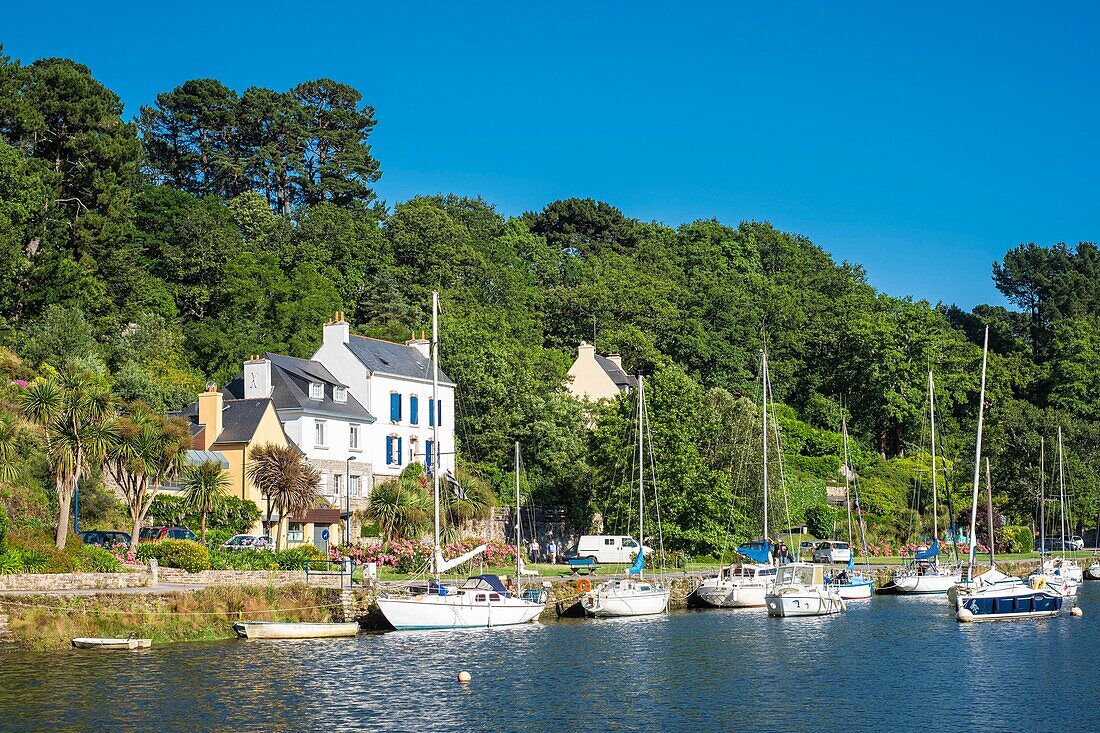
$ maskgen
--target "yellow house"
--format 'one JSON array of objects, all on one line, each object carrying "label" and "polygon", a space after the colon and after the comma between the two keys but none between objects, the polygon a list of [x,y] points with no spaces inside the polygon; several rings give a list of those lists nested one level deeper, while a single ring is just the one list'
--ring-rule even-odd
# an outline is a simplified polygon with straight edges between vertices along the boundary
[{"label": "yellow house", "polygon": [[[251,530],[259,535],[265,532],[265,524],[275,525],[279,516],[268,516],[267,498],[248,477],[252,448],[267,444],[282,446],[292,445],[284,430],[271,398],[239,399],[226,399],[224,394],[212,385],[183,414],[191,421],[192,449],[220,454],[228,465],[229,491],[233,496],[254,502],[259,508],[263,519]],[[289,546],[312,543],[323,547],[322,531],[329,530],[332,542],[337,541],[341,518],[338,510],[320,506],[301,516],[290,516],[282,543]]]},{"label": "yellow house", "polygon": [[636,385],[636,380],[624,372],[619,354],[612,354],[605,357],[595,353],[594,347],[582,341],[578,350],[578,355],[568,372],[569,379],[568,390],[578,399],[595,401],[614,398],[620,393]]}]

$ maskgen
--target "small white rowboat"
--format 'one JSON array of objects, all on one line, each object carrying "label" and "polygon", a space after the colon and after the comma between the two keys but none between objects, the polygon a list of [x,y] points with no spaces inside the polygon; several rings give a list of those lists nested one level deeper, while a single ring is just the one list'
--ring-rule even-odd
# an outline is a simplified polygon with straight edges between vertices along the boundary
[{"label": "small white rowboat", "polygon": [[109,650],[130,650],[151,647],[152,639],[126,638],[119,639],[101,638],[74,638],[71,642],[73,648],[86,649]]},{"label": "small white rowboat", "polygon": [[289,622],[254,622],[237,622],[233,624],[233,629],[240,638],[293,639],[344,637],[351,637],[356,635],[359,630],[358,622],[303,622],[299,623]]}]

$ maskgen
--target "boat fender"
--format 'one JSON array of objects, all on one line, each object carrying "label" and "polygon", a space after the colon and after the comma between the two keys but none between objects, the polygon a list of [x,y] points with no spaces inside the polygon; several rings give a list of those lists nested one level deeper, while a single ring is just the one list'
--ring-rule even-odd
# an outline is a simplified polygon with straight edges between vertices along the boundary
[{"label": "boat fender", "polygon": [[1075,617],[1079,617],[1083,616],[1083,611],[1080,607],[1076,606],[1070,610],[1071,616]]},{"label": "boat fender", "polygon": [[576,583],[576,588],[579,593],[586,593],[592,590],[592,582],[588,579],[581,579]]},{"label": "boat fender", "polygon": [[1045,576],[1037,576],[1033,581],[1032,586],[1034,590],[1041,590],[1046,587],[1047,582]]},{"label": "boat fender", "polygon": [[957,621],[964,623],[974,621],[974,616],[973,612],[966,608],[961,608],[958,612],[956,616]]}]

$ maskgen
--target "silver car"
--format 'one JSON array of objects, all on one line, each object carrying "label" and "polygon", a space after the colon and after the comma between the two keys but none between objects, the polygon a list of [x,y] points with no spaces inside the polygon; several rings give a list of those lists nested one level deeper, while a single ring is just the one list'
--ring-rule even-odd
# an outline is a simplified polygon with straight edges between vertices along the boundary
[{"label": "silver car", "polygon": [[851,559],[851,548],[848,542],[830,540],[821,542],[815,548],[813,554],[813,561],[820,564],[839,563],[848,563]]},{"label": "silver car", "polygon": [[240,534],[232,537],[225,543],[220,546],[221,550],[231,551],[248,550],[257,550],[274,549],[274,541],[269,537],[261,535]]}]

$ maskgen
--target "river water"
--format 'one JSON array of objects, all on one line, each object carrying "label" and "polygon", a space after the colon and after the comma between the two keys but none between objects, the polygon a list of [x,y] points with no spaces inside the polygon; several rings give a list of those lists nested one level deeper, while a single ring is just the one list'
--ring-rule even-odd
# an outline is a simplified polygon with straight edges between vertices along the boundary
[{"label": "river water", "polygon": [[[1093,671],[1100,651],[1100,581],[1083,586],[1080,601],[1085,617],[963,625],[953,621],[945,598],[876,597],[836,616],[805,619],[769,619],[763,611],[699,610],[635,620],[569,620],[511,629],[448,632],[392,632],[342,640],[288,641],[247,640],[172,645],[135,652],[31,652],[0,649],[0,730],[512,731],[725,730],[764,731],[1057,731],[1098,729]],[[460,670],[470,670],[473,682],[462,686],[455,678]]]}]

